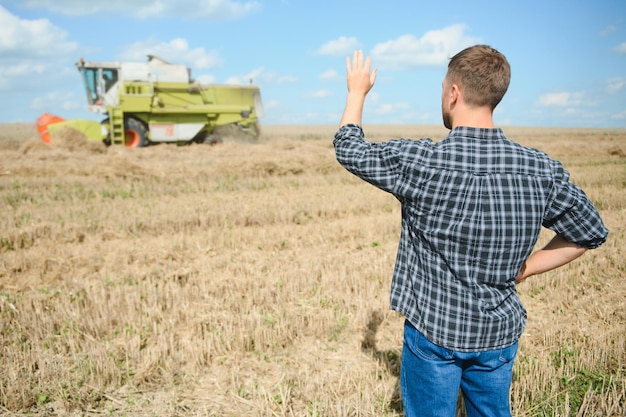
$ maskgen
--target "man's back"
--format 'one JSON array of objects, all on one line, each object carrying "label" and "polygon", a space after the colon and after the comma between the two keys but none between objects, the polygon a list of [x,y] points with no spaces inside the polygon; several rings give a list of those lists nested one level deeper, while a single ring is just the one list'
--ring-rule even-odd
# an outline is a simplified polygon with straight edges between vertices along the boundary
[{"label": "man's back", "polygon": [[563,231],[566,238],[592,240],[596,238],[593,233],[587,236],[585,232],[597,229],[598,225],[578,224],[572,229],[567,211],[576,206],[582,218],[595,219],[584,215],[586,210],[594,210],[580,189],[571,184],[567,173],[559,163],[538,150],[526,148],[507,139],[500,129],[455,128],[445,140],[435,143],[428,139],[416,141],[403,139],[378,144],[365,142],[359,127],[350,126],[341,128],[335,140],[337,159],[351,172],[382,189],[395,195],[402,203],[402,229],[391,292],[391,307],[404,314],[409,321],[433,342],[460,351],[477,351],[510,345],[518,339],[524,329],[526,313],[515,291],[515,277],[533,249],[543,225]]}]

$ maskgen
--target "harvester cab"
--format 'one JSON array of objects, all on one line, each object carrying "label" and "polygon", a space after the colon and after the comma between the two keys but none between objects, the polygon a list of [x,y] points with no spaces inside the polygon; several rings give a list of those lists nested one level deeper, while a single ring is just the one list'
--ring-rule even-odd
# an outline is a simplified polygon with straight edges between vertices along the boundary
[{"label": "harvester cab", "polygon": [[89,67],[85,66],[85,62],[81,59],[77,64],[77,67],[82,76],[83,82],[86,90],[88,106],[89,111],[102,113],[106,113],[106,106],[118,106],[117,93],[119,86],[119,79],[120,65],[113,63],[102,63],[98,66],[91,62]]},{"label": "harvester cab", "polygon": [[44,141],[50,143],[50,133],[64,126],[70,126],[83,132],[88,139],[101,140],[107,145],[120,144],[130,147],[142,147],[154,143],[164,142],[181,144],[194,143],[219,143],[224,135],[239,136],[254,140],[259,136],[259,118],[263,116],[263,109],[259,87],[252,85],[241,86],[233,85],[206,85],[196,83],[191,77],[191,70],[183,65],[172,64],[150,54],[146,63],[120,62],[91,62],[80,59],[76,66],[81,75],[86,92],[89,111],[106,115],[102,122],[67,120],[46,113],[38,119],[37,126]]}]

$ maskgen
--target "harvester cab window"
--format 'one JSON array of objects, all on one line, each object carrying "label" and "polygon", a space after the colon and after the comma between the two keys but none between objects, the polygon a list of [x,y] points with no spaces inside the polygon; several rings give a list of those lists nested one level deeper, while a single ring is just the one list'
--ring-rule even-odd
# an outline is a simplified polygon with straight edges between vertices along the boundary
[{"label": "harvester cab window", "polygon": [[94,68],[84,68],[82,71],[83,75],[89,103],[91,105],[95,104],[99,98],[99,94],[98,89],[99,86],[97,74],[98,74],[98,70]]},{"label": "harvester cab window", "polygon": [[88,97],[88,101],[90,105],[97,105],[101,104],[102,98],[118,81],[118,69],[102,68],[84,68],[82,70],[86,89]]},{"label": "harvester cab window", "polygon": [[104,93],[108,92],[112,86],[116,84],[118,80],[118,77],[117,70],[113,69],[103,69],[102,72],[102,77],[104,85]]}]

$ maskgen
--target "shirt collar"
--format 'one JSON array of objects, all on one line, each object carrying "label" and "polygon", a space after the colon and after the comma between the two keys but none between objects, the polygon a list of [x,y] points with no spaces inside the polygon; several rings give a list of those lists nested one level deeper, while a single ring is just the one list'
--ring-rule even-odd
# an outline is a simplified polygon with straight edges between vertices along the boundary
[{"label": "shirt collar", "polygon": [[479,128],[464,126],[458,126],[451,130],[448,136],[450,138],[465,138],[487,140],[500,139],[504,139],[506,138],[503,131],[499,128]]}]

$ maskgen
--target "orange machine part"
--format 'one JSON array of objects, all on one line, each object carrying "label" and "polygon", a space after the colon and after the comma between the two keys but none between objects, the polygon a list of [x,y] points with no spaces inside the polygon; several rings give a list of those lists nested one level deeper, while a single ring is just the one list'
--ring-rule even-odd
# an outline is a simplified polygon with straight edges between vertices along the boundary
[{"label": "orange machine part", "polygon": [[38,118],[36,123],[36,127],[44,143],[50,144],[51,140],[50,135],[48,131],[48,125],[65,121],[65,119],[55,115],[48,113],[44,113]]}]

